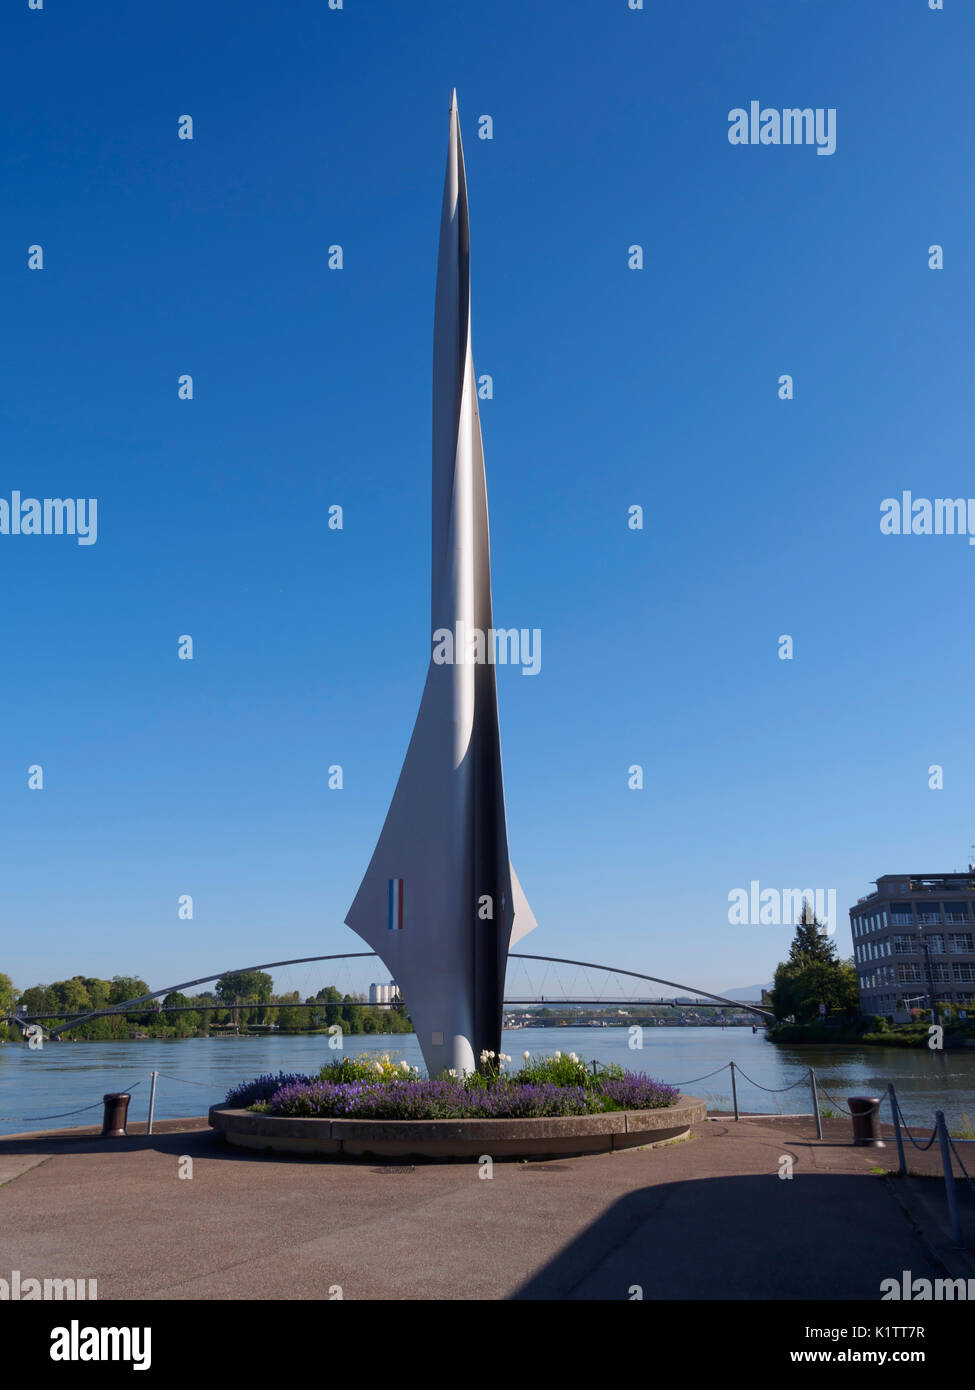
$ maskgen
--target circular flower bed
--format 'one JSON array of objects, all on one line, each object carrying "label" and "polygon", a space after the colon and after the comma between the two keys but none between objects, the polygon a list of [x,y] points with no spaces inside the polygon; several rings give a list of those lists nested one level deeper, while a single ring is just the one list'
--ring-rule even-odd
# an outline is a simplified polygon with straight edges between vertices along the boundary
[{"label": "circular flower bed", "polygon": [[227,1105],[275,1116],[298,1118],[348,1118],[406,1120],[535,1118],[663,1108],[677,1102],[678,1090],[640,1073],[627,1072],[620,1066],[585,1065],[574,1053],[535,1058],[525,1051],[520,1070],[511,1072],[509,1055],[482,1054],[480,1071],[459,1076],[452,1072],[433,1080],[421,1079],[418,1070],[386,1054],[343,1059],[324,1065],[317,1076],[281,1073],[263,1076],[230,1090]]}]

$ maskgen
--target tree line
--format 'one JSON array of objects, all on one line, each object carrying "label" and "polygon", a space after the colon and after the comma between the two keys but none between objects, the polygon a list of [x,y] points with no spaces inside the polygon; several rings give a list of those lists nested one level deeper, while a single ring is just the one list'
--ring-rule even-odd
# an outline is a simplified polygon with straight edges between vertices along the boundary
[{"label": "tree line", "polygon": [[[336,1024],[346,1033],[400,1033],[413,1031],[405,1005],[383,1007],[366,1005],[364,995],[343,993],[330,984],[302,1001],[299,991],[274,994],[272,977],[264,971],[245,971],[224,974],[210,990],[188,996],[175,991],[131,1011],[106,1014],[69,1030],[65,1037],[93,1040],[127,1040],[135,1030],[156,1037],[208,1036],[211,1031],[264,1031],[272,1025],[282,1031],[323,1031]],[[115,976],[111,980],[80,976],[18,990],[7,975],[0,972],[0,1015],[44,1015],[45,1028],[67,1021],[70,1015],[114,1007],[151,992],[149,984],[137,977]],[[17,1026],[0,1024],[0,1037],[20,1038]]]}]

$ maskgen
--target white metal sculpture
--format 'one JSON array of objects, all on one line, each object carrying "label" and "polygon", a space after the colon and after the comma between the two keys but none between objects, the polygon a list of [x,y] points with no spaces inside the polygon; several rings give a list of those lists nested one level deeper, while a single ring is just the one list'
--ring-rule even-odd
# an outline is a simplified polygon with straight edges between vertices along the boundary
[{"label": "white metal sculpture", "polygon": [[466,178],[455,91],[450,103],[449,142],[441,224],[435,311],[433,377],[432,542],[431,631],[470,634],[454,649],[452,662],[431,658],[416,725],[379,841],[346,921],[386,962],[408,1006],[430,1076],[474,1069],[483,1051],[499,1052],[507,950],[537,924],[509,860],[500,748],[495,670],[487,634],[493,632],[487,495],[470,330],[469,229]]}]

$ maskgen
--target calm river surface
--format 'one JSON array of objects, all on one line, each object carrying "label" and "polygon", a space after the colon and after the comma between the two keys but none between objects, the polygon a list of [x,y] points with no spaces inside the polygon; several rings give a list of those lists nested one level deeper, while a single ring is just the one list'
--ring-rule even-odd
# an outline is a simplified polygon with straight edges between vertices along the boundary
[{"label": "calm river surface", "polygon": [[[503,1047],[518,1063],[525,1048],[535,1053],[575,1052],[584,1059],[619,1063],[708,1099],[709,1108],[731,1108],[729,1071],[698,1081],[733,1058],[751,1082],[739,1077],[739,1102],[744,1112],[810,1112],[808,1085],[775,1096],[758,1088],[786,1088],[814,1066],[821,1089],[845,1103],[850,1094],[881,1094],[892,1080],[909,1123],[932,1127],[935,1109],[943,1109],[952,1128],[961,1123],[964,1111],[975,1122],[975,1050],[948,1053],[851,1045],[793,1048],[771,1044],[748,1028],[645,1028],[643,1051],[630,1051],[626,1028],[532,1029],[504,1033]],[[21,1043],[0,1044],[0,1134],[100,1123],[102,1094],[134,1088],[128,1116],[139,1121],[147,1117],[150,1070],[159,1070],[155,1114],[160,1119],[204,1115],[210,1105],[223,1100],[229,1086],[268,1071],[314,1072],[325,1059],[335,1059],[324,1036],[270,1036],[162,1041],[48,1043],[34,1052]],[[421,1067],[422,1061],[414,1035],[346,1037],[347,1054],[386,1049]],[[95,1104],[94,1110],[59,1118],[60,1113]]]}]

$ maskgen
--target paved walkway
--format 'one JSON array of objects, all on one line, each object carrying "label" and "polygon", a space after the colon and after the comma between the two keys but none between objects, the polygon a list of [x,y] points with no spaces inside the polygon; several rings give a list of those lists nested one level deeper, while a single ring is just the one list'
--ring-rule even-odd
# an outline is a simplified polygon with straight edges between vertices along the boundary
[{"label": "paved walkway", "polygon": [[[97,1278],[100,1299],[322,1299],[338,1286],[346,1299],[629,1298],[637,1285],[645,1298],[879,1299],[881,1281],[910,1270],[915,1278],[975,1277],[975,1261],[950,1247],[942,1184],[925,1178],[897,1179],[870,1170],[896,1166],[896,1151],[853,1149],[847,1121],[826,1121],[824,1143],[816,1142],[809,1119],[772,1117],[741,1121],[711,1119],[686,1142],[658,1149],[537,1163],[499,1163],[485,1180],[473,1164],[394,1166],[248,1154],[225,1145],[199,1120],[162,1122],[159,1133],[106,1142],[83,1130],[0,1139],[0,1276]],[[975,1249],[975,1207],[964,1184],[959,1187],[968,1245]],[[792,1159],[793,1178],[779,1179],[784,1157]],[[192,1158],[192,1178],[178,1176],[186,1157]]]}]

